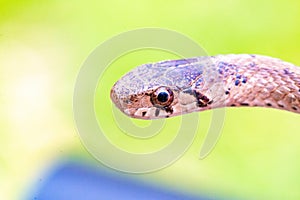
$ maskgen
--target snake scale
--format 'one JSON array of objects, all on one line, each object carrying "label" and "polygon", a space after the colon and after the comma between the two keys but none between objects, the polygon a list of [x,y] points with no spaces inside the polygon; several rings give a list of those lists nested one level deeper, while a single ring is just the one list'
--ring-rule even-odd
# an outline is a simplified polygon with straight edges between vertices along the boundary
[{"label": "snake scale", "polygon": [[127,115],[134,118],[147,119],[165,118],[192,112],[202,111],[215,108],[233,106],[251,106],[270,107],[300,113],[300,68],[292,64],[279,59],[261,55],[237,54],[226,55],[207,56],[176,60],[170,60],[146,64],[137,67],[123,76],[122,78],[115,83],[111,90],[111,99],[118,108]]}]

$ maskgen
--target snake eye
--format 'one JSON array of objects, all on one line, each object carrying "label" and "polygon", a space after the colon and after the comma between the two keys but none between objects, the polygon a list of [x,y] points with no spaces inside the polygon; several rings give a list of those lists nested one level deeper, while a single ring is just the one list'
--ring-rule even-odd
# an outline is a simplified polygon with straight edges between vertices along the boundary
[{"label": "snake eye", "polygon": [[151,101],[153,105],[158,106],[162,106],[164,107],[170,105],[173,101],[174,98],[173,93],[171,89],[166,87],[158,87],[151,95]]}]

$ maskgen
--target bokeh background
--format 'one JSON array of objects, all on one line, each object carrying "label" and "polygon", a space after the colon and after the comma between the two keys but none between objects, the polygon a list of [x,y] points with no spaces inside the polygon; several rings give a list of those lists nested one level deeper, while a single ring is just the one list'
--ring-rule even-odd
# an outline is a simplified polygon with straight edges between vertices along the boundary
[{"label": "bokeh background", "polygon": [[[233,53],[243,53],[262,54],[280,58],[300,66],[299,46],[300,42],[300,2],[295,0],[289,1],[199,1],[195,0],[181,1],[124,1],[120,0],[102,1],[72,1],[44,0],[13,1],[3,0],[0,3],[0,112],[1,123],[0,132],[0,199],[33,199],[39,188],[47,184],[48,178],[58,166],[71,160],[84,166],[95,169],[107,175],[144,183],[165,190],[196,196],[204,196],[221,199],[300,199],[300,193],[300,133],[299,128],[300,116],[296,114],[272,109],[252,108],[226,109],[226,118],[221,138],[211,154],[203,160],[199,160],[199,152],[207,131],[211,111],[201,113],[201,124],[197,136],[190,149],[174,164],[157,172],[140,175],[126,175],[109,169],[94,160],[82,145],[73,120],[72,97],[77,74],[82,64],[87,57],[100,43],[121,32],[144,27],[158,27],[171,29],[186,35],[196,41],[211,55]],[[123,73],[140,64],[177,57],[169,53],[152,50],[144,50],[125,55],[112,64],[112,69],[122,69],[106,75],[110,81],[103,83],[103,90],[108,91],[112,85]],[[129,147],[132,151],[151,150],[155,141],[148,146],[134,146],[128,140],[121,140],[123,136],[113,135],[110,138],[123,147]],[[102,103],[108,104],[105,110],[96,112],[99,119],[112,109],[108,92]],[[158,141],[162,143],[169,141],[171,137],[165,134]],[[179,119],[175,118],[167,122],[175,125]],[[115,123],[105,124],[114,129]],[[145,125],[146,121],[134,123]]]}]

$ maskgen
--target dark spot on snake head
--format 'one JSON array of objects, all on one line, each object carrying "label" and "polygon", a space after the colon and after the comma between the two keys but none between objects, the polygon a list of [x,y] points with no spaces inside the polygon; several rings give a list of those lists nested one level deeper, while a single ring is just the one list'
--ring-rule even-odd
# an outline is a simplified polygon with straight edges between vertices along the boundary
[{"label": "dark spot on snake head", "polygon": [[143,111],[142,114],[143,118],[145,116],[147,112],[145,111]]},{"label": "dark spot on snake head", "polygon": [[297,107],[293,106],[292,109],[294,110],[298,110]]},{"label": "dark spot on snake head", "polygon": [[234,104],[229,105],[232,107],[233,107],[237,106]]},{"label": "dark spot on snake head", "polygon": [[231,63],[232,64],[227,65],[232,69],[235,69],[236,67],[236,65]]},{"label": "dark spot on snake head", "polygon": [[206,104],[210,104],[213,102],[211,101],[206,97],[208,96],[206,96],[201,93],[196,91],[197,90],[191,89],[190,88],[182,92],[195,96],[196,100],[197,98],[197,105],[200,107],[204,107],[208,105]]},{"label": "dark spot on snake head", "polygon": [[271,107],[273,105],[270,103],[266,103],[267,106]]},{"label": "dark spot on snake head", "polygon": [[139,100],[135,97],[137,97],[137,95],[134,95],[130,97],[130,101],[133,102],[137,102]]},{"label": "dark spot on snake head", "polygon": [[249,106],[249,104],[247,103],[242,103],[239,105],[244,106]]},{"label": "dark spot on snake head", "polygon": [[225,93],[227,96],[230,92],[229,91],[225,91]]},{"label": "dark spot on snake head", "polygon": [[228,67],[228,63],[224,62],[219,62],[218,64],[218,68],[220,69],[224,69],[227,65]]},{"label": "dark spot on snake head", "polygon": [[289,70],[288,69],[284,69],[284,74],[287,74],[285,75],[290,74]]},{"label": "dark spot on snake head", "polygon": [[235,80],[235,86],[238,86],[240,84],[240,80],[236,79],[238,80]]},{"label": "dark spot on snake head", "polygon": [[256,65],[256,63],[252,62],[248,65],[250,65],[250,67],[255,67]]},{"label": "dark spot on snake head", "polygon": [[[194,90],[195,94],[194,94],[197,100],[197,105],[200,107],[205,107],[209,104],[210,100],[208,97],[199,92],[195,91]],[[212,104],[212,101],[211,102]]]},{"label": "dark spot on snake head", "polygon": [[165,107],[165,111],[169,113],[173,114],[173,108],[171,107]]},{"label": "dark spot on snake head", "polygon": [[156,108],[155,113],[156,118],[158,116],[160,112],[159,108]]},{"label": "dark spot on snake head", "polygon": [[283,108],[285,107],[281,104],[278,104],[279,107]]},{"label": "dark spot on snake head", "polygon": [[183,94],[184,93],[192,95],[195,95],[195,91],[193,89],[189,88],[185,90],[183,90]]},{"label": "dark spot on snake head", "polygon": [[223,74],[223,70],[222,69],[218,69],[219,74]]}]

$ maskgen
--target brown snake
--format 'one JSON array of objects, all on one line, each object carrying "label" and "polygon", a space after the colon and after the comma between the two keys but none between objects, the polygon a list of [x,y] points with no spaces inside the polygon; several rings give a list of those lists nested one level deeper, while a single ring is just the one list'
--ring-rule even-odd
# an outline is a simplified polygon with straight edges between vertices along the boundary
[{"label": "brown snake", "polygon": [[290,63],[282,61],[279,59],[258,55],[239,54],[241,55],[225,55],[198,57],[178,60],[172,60],[142,65],[132,70],[115,83],[111,90],[111,99],[120,110],[130,117],[144,119],[153,119],[170,117],[182,114],[199,111],[228,106],[251,106],[270,107],[300,113],[300,68]]}]

